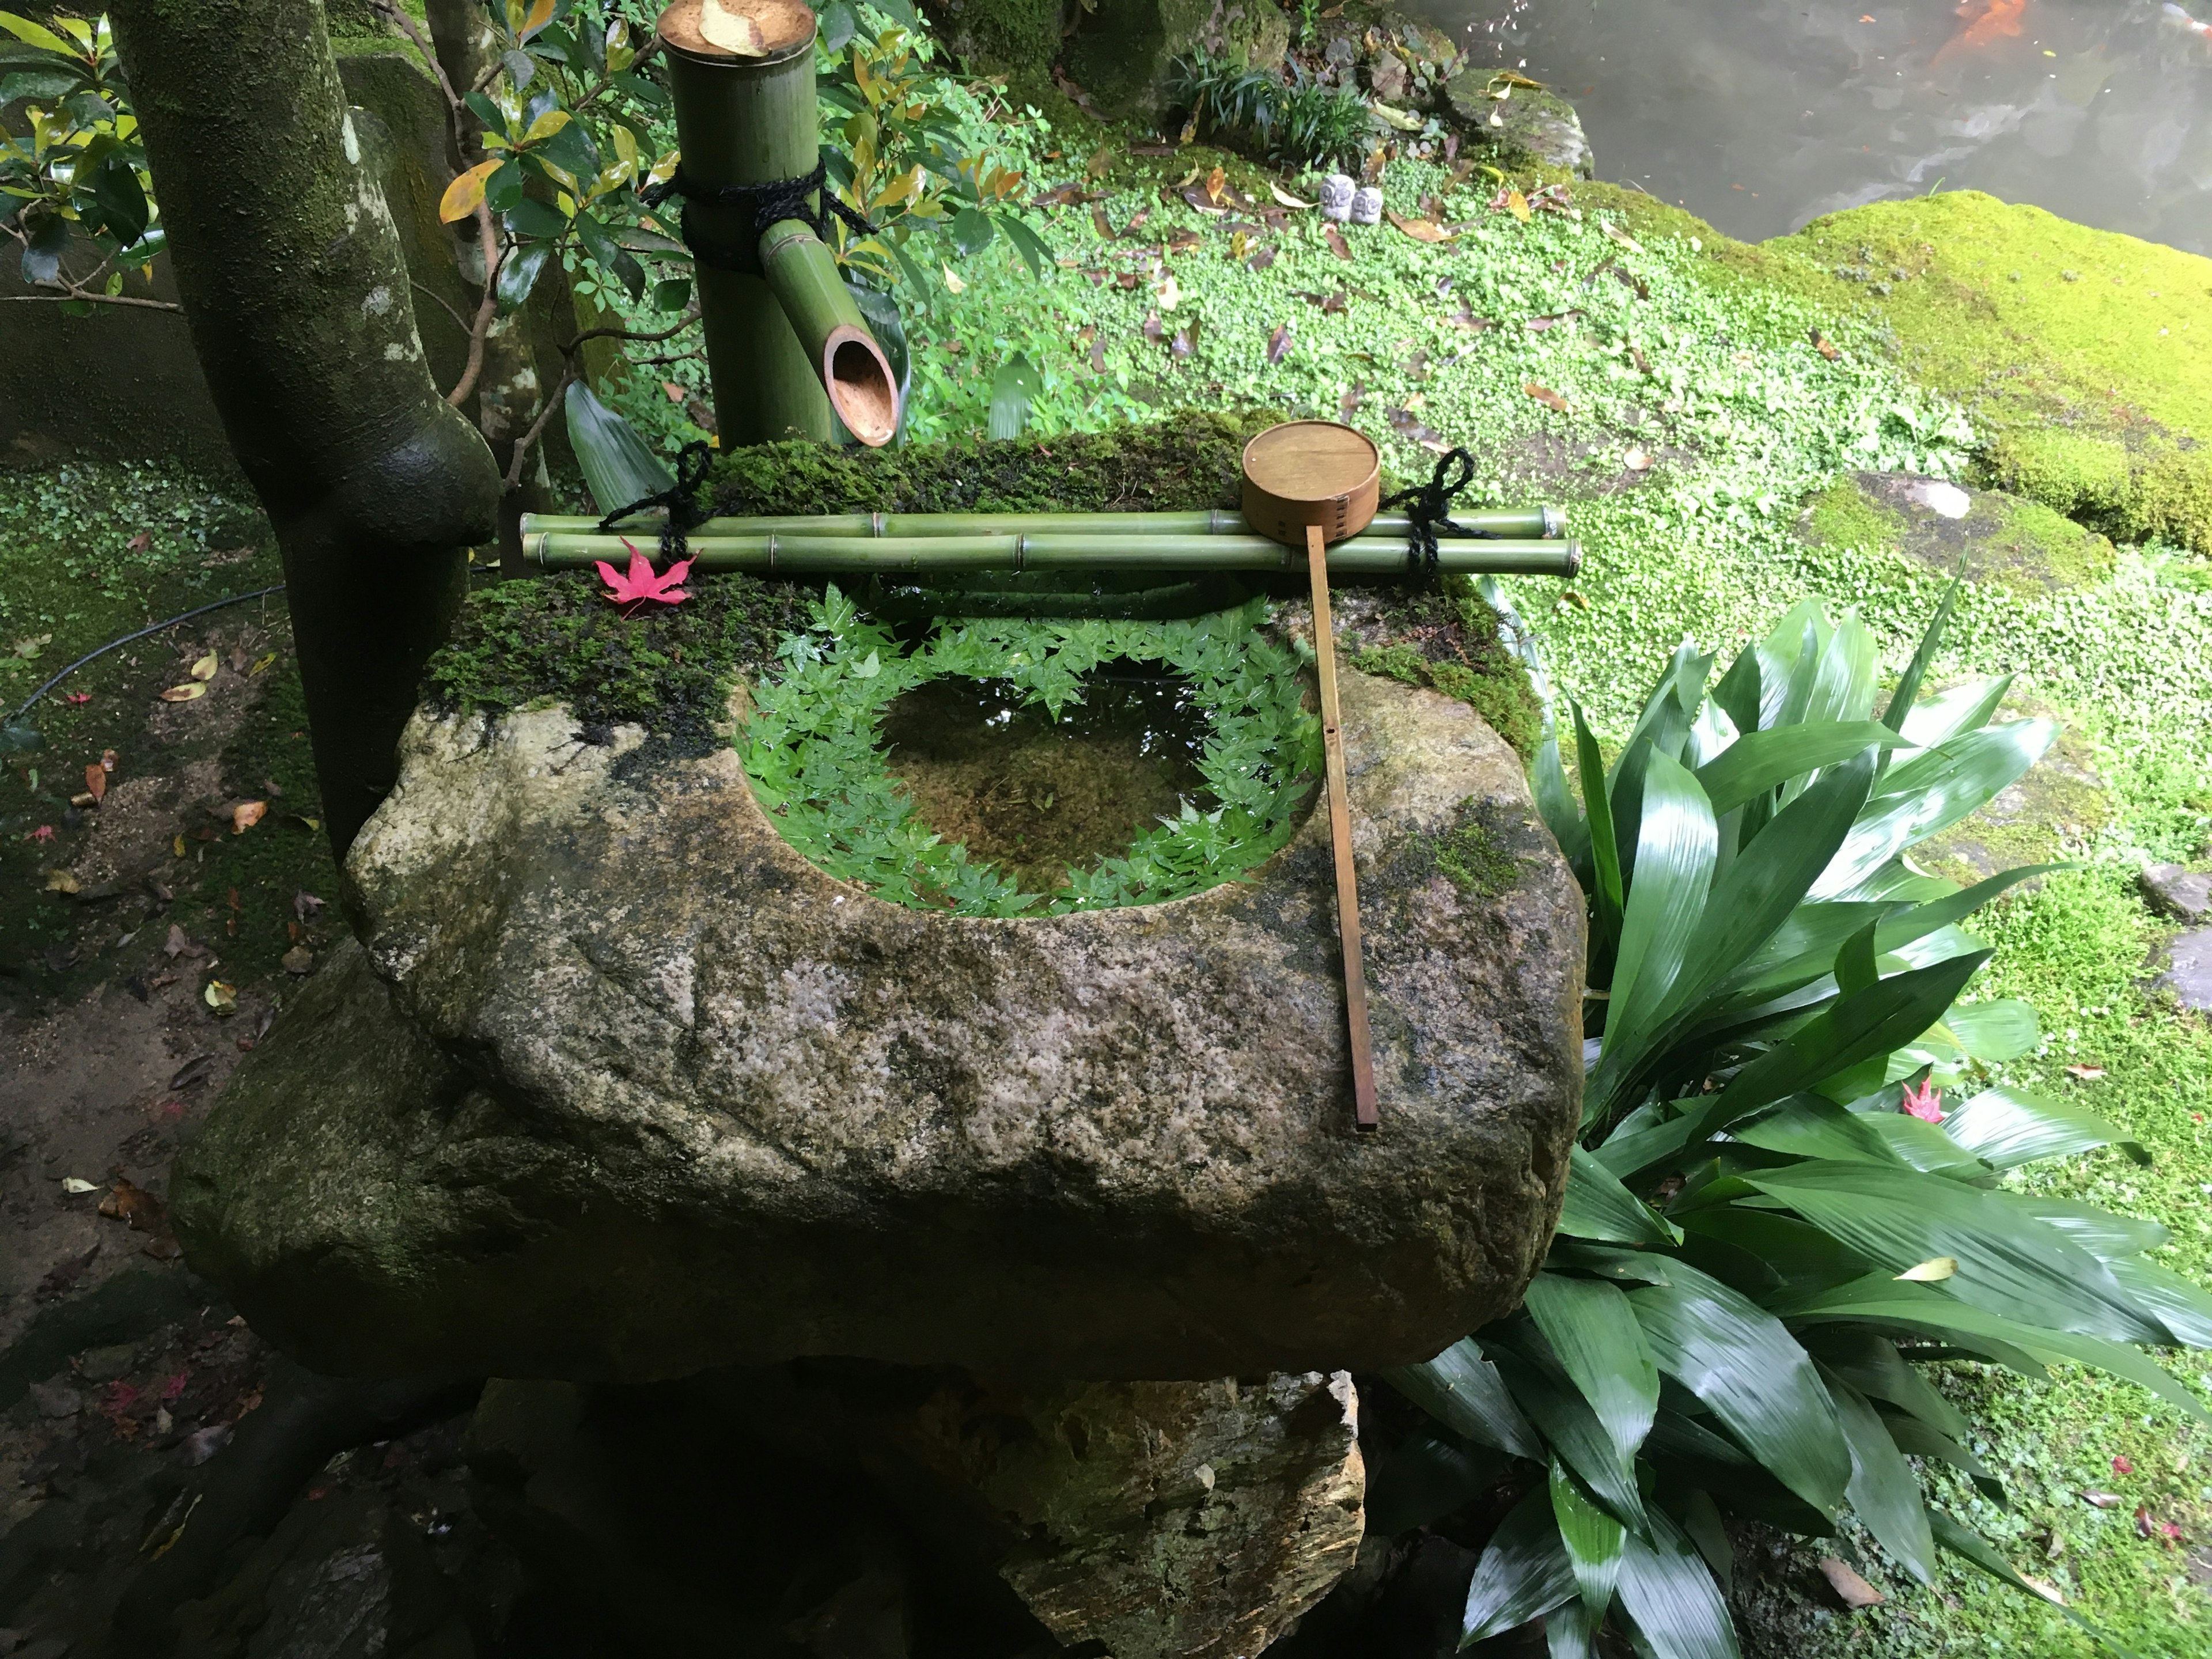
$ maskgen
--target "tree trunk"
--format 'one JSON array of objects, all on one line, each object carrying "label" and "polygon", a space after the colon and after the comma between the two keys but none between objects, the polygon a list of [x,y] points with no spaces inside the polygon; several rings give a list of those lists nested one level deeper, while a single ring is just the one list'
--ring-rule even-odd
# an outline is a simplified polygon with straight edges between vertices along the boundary
[{"label": "tree trunk", "polygon": [[173,268],[198,356],[234,451],[274,525],[281,548],[329,835],[340,854],[394,781],[396,739],[414,704],[420,670],[447,630],[466,588],[465,547],[493,537],[501,484],[489,450],[463,415],[447,404],[425,367],[396,228],[352,129],[318,0],[117,0],[112,18],[155,179]]}]

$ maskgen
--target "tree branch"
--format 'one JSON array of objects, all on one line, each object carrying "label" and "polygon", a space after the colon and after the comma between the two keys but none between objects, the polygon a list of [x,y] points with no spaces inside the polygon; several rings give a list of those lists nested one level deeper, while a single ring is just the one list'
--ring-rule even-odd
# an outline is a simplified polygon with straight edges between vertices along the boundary
[{"label": "tree branch", "polygon": [[556,411],[562,408],[567,388],[579,378],[577,359],[572,355],[566,359],[562,374],[532,424],[514,443],[503,486],[509,494],[520,489],[526,455],[543,434]]},{"label": "tree branch", "polygon": [[[93,303],[153,310],[181,314],[185,309],[179,303],[122,295],[110,295],[101,292],[65,291],[62,292],[3,296],[15,302],[46,303],[63,303],[73,300]],[[60,287],[58,283],[40,286]]]},{"label": "tree branch", "polygon": [[489,206],[479,201],[476,212],[485,268],[483,293],[470,337],[469,356],[461,379],[446,398],[448,403],[459,408],[475,390],[483,366],[486,340],[498,311],[497,277],[504,256],[499,252],[496,230]]}]

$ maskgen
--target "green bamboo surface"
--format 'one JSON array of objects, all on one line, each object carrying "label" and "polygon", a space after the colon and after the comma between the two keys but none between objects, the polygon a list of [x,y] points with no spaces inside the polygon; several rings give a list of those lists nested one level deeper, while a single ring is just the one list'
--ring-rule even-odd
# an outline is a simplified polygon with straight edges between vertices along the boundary
[{"label": "green bamboo surface", "polygon": [[[1109,512],[1041,514],[1035,513],[853,514],[778,517],[715,517],[692,532],[694,544],[701,538],[775,536],[901,539],[1028,532],[1079,535],[1193,537],[1251,534],[1240,513],[1216,509],[1180,512]],[[1510,540],[1551,539],[1564,533],[1564,517],[1556,507],[1537,507],[1465,512],[1455,515],[1455,522],[1488,536]],[[522,516],[521,533],[596,533],[599,520],[582,515],[532,514]],[[1371,538],[1407,536],[1409,522],[1403,514],[1378,514],[1364,534]],[[640,517],[631,534],[658,536],[659,520]]]},{"label": "green bamboo surface", "polygon": [[[899,538],[767,534],[737,536],[695,532],[686,539],[695,568],[702,571],[741,571],[761,574],[908,574],[943,577],[974,572],[1060,570],[1098,574],[1139,571],[1299,573],[1306,568],[1304,552],[1253,534],[1117,535],[1054,532],[1042,534],[987,533]],[[1438,564],[1447,573],[1573,576],[1580,568],[1581,548],[1572,541],[1492,539],[1441,542]],[[542,569],[581,569],[602,560],[618,564],[651,546],[612,534],[536,531],[524,533],[525,562]],[[1402,536],[1383,534],[1354,538],[1328,549],[1328,568],[1331,577],[1398,578],[1408,573],[1408,548]]]}]

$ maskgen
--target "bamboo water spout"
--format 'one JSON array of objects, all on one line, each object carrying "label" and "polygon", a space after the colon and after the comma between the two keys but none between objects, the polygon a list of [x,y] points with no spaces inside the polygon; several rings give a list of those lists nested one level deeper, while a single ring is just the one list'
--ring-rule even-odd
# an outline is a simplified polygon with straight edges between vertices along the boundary
[{"label": "bamboo water spout", "polygon": [[813,52],[816,18],[799,0],[676,0],[659,17],[678,131],[687,240],[692,243],[717,419],[724,443],[732,447],[799,437],[827,443],[834,435],[833,414],[863,445],[887,444],[897,429],[900,395],[888,361],[844,283],[832,252],[811,225],[794,216],[757,224],[763,188],[808,179],[820,165]]}]

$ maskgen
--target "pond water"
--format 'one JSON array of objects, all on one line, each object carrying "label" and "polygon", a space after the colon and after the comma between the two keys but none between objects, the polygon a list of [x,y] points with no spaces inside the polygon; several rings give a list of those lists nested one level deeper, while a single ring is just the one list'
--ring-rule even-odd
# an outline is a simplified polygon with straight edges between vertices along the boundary
[{"label": "pond water", "polygon": [[1604,179],[1638,185],[1747,240],[1789,232],[1819,215],[1884,198],[1972,187],[2072,219],[2204,253],[2212,246],[2212,0],[2193,0],[2205,20],[2163,0],[1427,0],[1416,14],[1454,31],[1474,65],[1517,68],[1577,102]]},{"label": "pond water", "polygon": [[1127,850],[1137,836],[1177,812],[1184,798],[1207,808],[1212,804],[1199,769],[1208,725],[1188,680],[1166,674],[1094,673],[1084,678],[1082,703],[1064,708],[1057,722],[1007,681],[942,677],[904,692],[890,703],[881,726],[890,772],[903,784],[921,821],[1018,881],[1024,891],[1050,894],[1075,870]]}]

